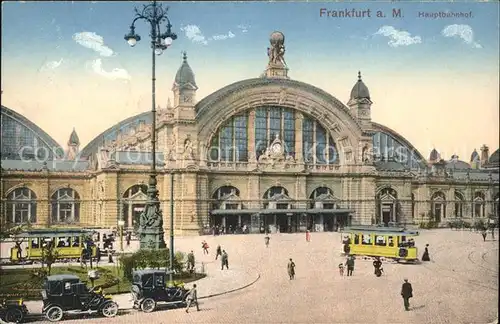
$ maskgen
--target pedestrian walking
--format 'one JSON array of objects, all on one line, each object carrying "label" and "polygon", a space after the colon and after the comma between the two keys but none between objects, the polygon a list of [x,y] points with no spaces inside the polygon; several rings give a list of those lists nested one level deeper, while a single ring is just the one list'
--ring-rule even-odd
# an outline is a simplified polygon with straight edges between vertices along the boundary
[{"label": "pedestrian walking", "polygon": [[113,258],[113,256],[111,248],[109,248],[107,249],[108,261],[110,263],[114,263]]},{"label": "pedestrian walking", "polygon": [[193,284],[193,288],[188,292],[186,300],[187,302],[186,313],[190,312],[189,311],[189,309],[193,304],[196,305],[197,311],[200,311],[197,296],[197,288],[196,284]]},{"label": "pedestrian walking", "polygon": [[224,268],[225,265],[227,270],[228,268],[228,255],[226,251],[224,250],[222,251],[221,260],[221,270],[225,269]]},{"label": "pedestrian walking", "polygon": [[220,245],[218,245],[216,249],[216,256],[215,260],[217,260],[219,255],[222,256],[222,250]]},{"label": "pedestrian walking", "polygon": [[350,256],[352,257],[348,257],[346,262],[345,264],[347,267],[347,276],[352,276],[353,274],[355,263],[355,261],[354,256]]},{"label": "pedestrian walking", "polygon": [[266,248],[269,246],[270,238],[267,234],[265,237],[265,242]]},{"label": "pedestrian walking", "polygon": [[487,232],[484,228],[481,233],[483,238],[484,243],[486,240]]},{"label": "pedestrian walking", "polygon": [[127,232],[126,237],[126,246],[129,247],[130,247],[131,237],[131,232]]},{"label": "pedestrian walking", "polygon": [[429,244],[426,244],[424,252],[422,256],[422,261],[430,261],[430,258],[428,248]]},{"label": "pedestrian walking", "polygon": [[87,255],[87,249],[84,247],[83,247],[80,254],[80,265],[82,269],[85,265],[85,268],[87,268],[86,257],[87,259],[86,253]]},{"label": "pedestrian walking", "polygon": [[307,230],[306,233],[306,242],[310,242],[311,235],[309,230]]},{"label": "pedestrian walking", "polygon": [[402,287],[401,291],[401,295],[404,301],[404,306],[406,311],[409,311],[410,304],[409,303],[409,299],[413,297],[413,293],[412,286],[408,281],[409,280],[405,278]]},{"label": "pedestrian walking", "polygon": [[99,263],[101,259],[101,250],[98,244],[96,247],[96,265],[98,268],[99,264]]},{"label": "pedestrian walking", "polygon": [[209,247],[207,242],[205,241],[203,241],[202,244],[203,253],[208,255],[209,253],[208,249]]},{"label": "pedestrian walking", "polygon": [[339,273],[342,278],[344,275],[344,267],[343,263],[341,263],[338,265],[339,269]]},{"label": "pedestrian walking", "polygon": [[295,278],[295,267],[296,267],[294,262],[293,261],[291,257],[287,266],[287,269],[288,273],[290,280],[291,280]]},{"label": "pedestrian walking", "polygon": [[194,252],[192,251],[188,254],[187,258],[187,262],[188,272],[192,272],[194,270],[195,264],[195,259]]}]

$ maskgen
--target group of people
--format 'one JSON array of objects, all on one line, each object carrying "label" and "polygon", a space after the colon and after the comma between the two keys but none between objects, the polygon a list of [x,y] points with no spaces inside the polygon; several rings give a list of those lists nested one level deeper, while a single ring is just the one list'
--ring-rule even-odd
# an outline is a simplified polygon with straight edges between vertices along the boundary
[{"label": "group of people", "polygon": [[216,225],[217,226],[212,226],[211,231],[214,236],[218,235],[231,234],[247,234],[249,233],[249,229],[247,225],[245,224],[240,225],[242,226],[235,226],[231,225],[227,226],[229,227]]}]

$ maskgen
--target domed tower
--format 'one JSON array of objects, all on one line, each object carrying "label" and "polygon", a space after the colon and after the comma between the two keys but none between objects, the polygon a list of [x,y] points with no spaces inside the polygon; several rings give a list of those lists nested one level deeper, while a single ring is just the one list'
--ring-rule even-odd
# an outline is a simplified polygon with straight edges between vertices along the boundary
[{"label": "domed tower", "polygon": [[434,148],[430,153],[428,162],[432,164],[435,163],[439,162],[441,159],[441,157],[438,151]]},{"label": "domed tower", "polygon": [[480,157],[476,149],[475,148],[471,155],[470,160],[471,168],[474,169],[479,169],[480,165]]},{"label": "domed tower", "polygon": [[363,128],[369,128],[371,124],[371,107],[372,103],[369,92],[368,88],[364,83],[361,76],[361,72],[358,72],[358,80],[351,91],[350,98],[347,105],[350,107],[351,113],[354,117],[358,119]]},{"label": "domed tower", "polygon": [[174,115],[176,119],[185,120],[194,120],[195,116],[195,112],[194,107],[196,103],[196,91],[198,88],[195,81],[195,76],[187,61],[187,53],[183,52],[183,61],[176,74],[172,90],[174,94],[174,103],[175,113]]},{"label": "domed tower", "polygon": [[73,128],[73,130],[68,141],[67,146],[67,159],[70,160],[75,160],[79,154],[79,150],[80,142],[77,134],[75,128]]}]

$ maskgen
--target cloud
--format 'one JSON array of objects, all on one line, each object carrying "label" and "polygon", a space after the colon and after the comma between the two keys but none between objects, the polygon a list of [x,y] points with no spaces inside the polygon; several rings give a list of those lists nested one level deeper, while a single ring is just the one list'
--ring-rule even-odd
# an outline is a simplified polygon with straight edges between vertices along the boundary
[{"label": "cloud", "polygon": [[197,25],[188,25],[186,26],[181,27],[181,31],[183,31],[188,39],[195,43],[206,45],[209,43]]},{"label": "cloud", "polygon": [[445,37],[450,37],[461,38],[466,44],[470,45],[475,48],[482,48],[482,45],[474,41],[474,33],[472,29],[469,25],[464,25],[452,24],[454,25],[449,25],[444,28],[440,33]]},{"label": "cloud", "polygon": [[225,40],[229,38],[235,38],[233,37],[237,36],[230,31],[226,34],[223,34],[211,36],[208,40],[216,40],[214,41],[221,40]]},{"label": "cloud", "polygon": [[63,62],[64,61],[62,57],[59,61],[50,61],[45,63],[39,70],[41,72],[53,70],[57,69]]},{"label": "cloud", "polygon": [[243,33],[249,32],[247,31],[249,30],[251,26],[249,25],[248,25],[241,24],[236,27],[241,30],[242,34]]},{"label": "cloud", "polygon": [[380,35],[385,36],[390,38],[388,45],[392,47],[407,46],[415,44],[419,44],[423,42],[420,36],[416,36],[412,37],[410,33],[402,30],[398,30],[391,26],[383,26],[373,35]]},{"label": "cloud", "polygon": [[115,68],[111,71],[109,72],[104,70],[102,66],[102,59],[98,58],[90,62],[87,66],[89,68],[94,72],[100,75],[109,79],[116,80],[120,79],[123,80],[129,80],[132,78],[131,77],[128,72],[124,69],[119,68]]},{"label": "cloud", "polygon": [[74,41],[81,45],[85,47],[93,50],[97,52],[102,56],[107,57],[113,56],[114,51],[105,45],[104,42],[103,37],[93,32],[81,32],[79,33],[75,33],[72,37]]}]

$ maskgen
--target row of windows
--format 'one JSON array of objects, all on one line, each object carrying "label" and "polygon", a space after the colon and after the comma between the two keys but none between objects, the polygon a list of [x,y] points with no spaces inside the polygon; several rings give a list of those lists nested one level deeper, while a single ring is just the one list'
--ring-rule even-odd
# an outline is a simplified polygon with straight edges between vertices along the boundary
[{"label": "row of windows", "polygon": [[[257,159],[264,154],[271,143],[277,138],[281,140],[286,154],[296,158],[296,131],[296,115],[293,109],[277,107],[256,108],[253,119],[255,139],[255,155]],[[229,118],[212,139],[208,155],[209,161],[230,161],[247,162],[249,158],[248,150],[249,144],[248,126],[251,122],[250,116],[249,112]],[[303,157],[306,163],[333,164],[338,163],[338,156],[334,141],[324,128],[312,118],[305,116],[302,125],[302,131]]]},{"label": "row of windows", "polygon": [[417,169],[422,167],[421,164],[423,160],[417,152],[411,150],[407,147],[401,144],[399,141],[389,134],[382,132],[378,132],[373,135],[373,157],[374,161],[394,161],[403,164],[407,167],[413,169]]}]

